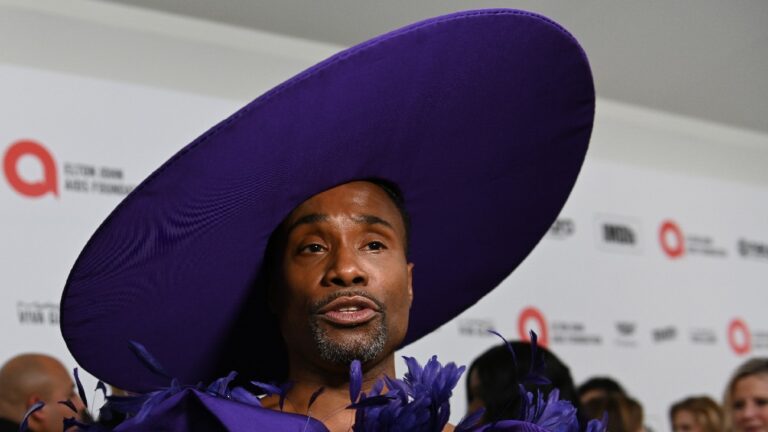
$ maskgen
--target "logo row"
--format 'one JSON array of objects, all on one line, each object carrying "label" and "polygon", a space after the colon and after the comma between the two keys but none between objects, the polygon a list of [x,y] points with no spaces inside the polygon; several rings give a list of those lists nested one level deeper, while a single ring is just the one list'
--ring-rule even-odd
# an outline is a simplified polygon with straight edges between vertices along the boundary
[{"label": "logo row", "polygon": [[[658,326],[641,333],[636,322],[622,320],[614,322],[614,329],[602,329],[595,331],[583,322],[548,320],[538,308],[528,306],[520,312],[517,319],[517,335],[520,340],[530,340],[530,330],[534,331],[538,337],[538,342],[545,346],[558,345],[577,345],[598,346],[610,343],[618,347],[635,347],[642,343],[663,344],[678,342],[687,342],[692,345],[719,345],[720,338],[724,340],[731,351],[737,355],[746,355],[756,350],[768,350],[768,331],[752,330],[743,319],[736,317],[730,320],[725,327],[718,330],[712,328],[698,327],[686,329],[684,335],[680,328],[673,325]],[[457,323],[459,333],[464,336],[489,336],[489,331],[496,328],[492,319],[459,319]]]},{"label": "logo row", "polygon": [[[712,236],[684,232],[678,223],[671,219],[661,220],[658,226],[655,240],[663,254],[671,260],[675,260],[688,255],[694,255],[718,258],[722,258],[730,255],[728,249],[715,241]],[[601,216],[595,219],[595,237],[599,249],[610,252],[637,254],[643,250],[640,223],[628,218],[605,217]],[[768,242],[741,238],[736,240],[734,249],[735,253],[744,258],[768,260]],[[577,227],[574,220],[570,218],[558,218],[550,228],[547,237],[555,239],[564,239],[575,235]]]}]

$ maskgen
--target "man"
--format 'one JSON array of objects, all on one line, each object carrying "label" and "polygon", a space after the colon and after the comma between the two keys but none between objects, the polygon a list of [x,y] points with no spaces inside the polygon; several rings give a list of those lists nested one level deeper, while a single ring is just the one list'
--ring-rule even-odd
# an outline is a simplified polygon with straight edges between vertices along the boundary
[{"label": "man", "polygon": [[62,364],[54,358],[43,354],[22,354],[7,361],[0,369],[0,431],[18,431],[26,412],[38,402],[46,403],[42,409],[37,410],[28,417],[28,430],[35,432],[61,432],[64,418],[78,417],[70,408],[58,402],[70,400],[78,411],[83,411],[83,403],[77,394],[72,380]]},{"label": "man", "polygon": [[[412,286],[413,264],[407,261],[406,222],[395,204],[382,187],[370,182],[351,182],[318,194],[298,206],[276,231],[278,244],[275,251],[279,256],[276,267],[278,271],[271,290],[289,360],[289,381],[295,383],[286,397],[287,411],[303,415],[313,394],[322,386],[326,390],[312,407],[313,415],[322,420],[330,431],[349,431],[354,419],[354,411],[345,409],[349,404],[349,365],[354,360],[360,360],[364,365],[363,383],[367,391],[379,378],[395,376],[394,352],[405,336],[413,293]],[[265,400],[265,407],[278,408],[278,397]]]},{"label": "man", "polygon": [[[61,301],[61,327],[68,347],[82,367],[110,384],[147,395],[137,414],[116,430],[347,431],[401,430],[411,432],[440,430],[448,421],[450,393],[462,370],[432,361],[422,368],[411,359],[406,380],[394,380],[394,351],[432,332],[483,297],[509,275],[545,234],[569,195],[586,152],[594,113],[594,88],[585,54],[570,34],[546,18],[526,12],[500,9],[462,12],[426,20],[373,39],[334,56],[258,98],[183,149],[132,192],[93,235],[72,269]],[[241,389],[261,390],[272,395],[256,401]],[[360,400],[359,385],[368,399]]]}]

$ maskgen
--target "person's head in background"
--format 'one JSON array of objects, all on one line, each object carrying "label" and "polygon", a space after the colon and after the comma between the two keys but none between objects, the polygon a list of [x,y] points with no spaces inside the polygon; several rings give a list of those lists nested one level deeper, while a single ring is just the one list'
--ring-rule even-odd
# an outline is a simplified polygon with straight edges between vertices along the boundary
[{"label": "person's head in background", "polygon": [[596,377],[592,377],[580,385],[577,389],[578,398],[581,405],[584,405],[594,398],[604,397],[610,394],[615,394],[626,395],[626,391],[622,387],[616,380],[605,376],[600,376]]},{"label": "person's head in background", "polygon": [[81,414],[84,410],[83,403],[77,394],[73,381],[64,366],[55,358],[42,354],[22,354],[7,361],[0,369],[0,418],[16,423],[21,423],[26,412],[37,402],[45,402],[44,407],[33,413],[28,420],[28,430],[35,432],[42,431],[62,431],[64,418],[79,417],[67,406],[57,402],[70,400]]},{"label": "person's head in background", "polygon": [[[488,423],[502,419],[517,418],[521,405],[519,385],[531,369],[531,344],[527,342],[511,342],[517,362],[517,368],[509,350],[505,344],[493,347],[474,360],[468,369],[466,385],[468,413],[473,413],[482,408],[486,409],[481,422]],[[575,387],[568,367],[551,352],[542,346],[538,346],[539,353],[543,356],[545,366],[543,375],[551,381],[551,385],[525,385],[527,390],[536,394],[536,390],[541,390],[546,397],[553,388],[560,389],[560,399],[570,401],[577,406]]]},{"label": "person's head in background", "polygon": [[634,399],[624,394],[613,392],[607,392],[606,394],[589,399],[586,404],[582,405],[582,413],[587,420],[596,419],[602,419],[604,415],[607,415],[607,430],[611,432],[640,432],[644,431],[643,420],[643,410],[641,405]]},{"label": "person's head in background", "polygon": [[735,371],[726,388],[724,398],[724,409],[727,429],[736,432],[768,432],[768,358],[755,358],[745,362]]},{"label": "person's head in background", "polygon": [[708,397],[704,396],[686,398],[673,404],[670,409],[669,414],[673,432],[723,432],[724,428],[724,422],[723,413],[720,407],[715,401]]}]

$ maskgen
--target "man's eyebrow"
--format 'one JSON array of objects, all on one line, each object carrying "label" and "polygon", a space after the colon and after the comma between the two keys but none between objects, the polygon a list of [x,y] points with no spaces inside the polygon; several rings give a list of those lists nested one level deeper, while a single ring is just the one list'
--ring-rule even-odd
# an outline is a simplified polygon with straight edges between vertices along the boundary
[{"label": "man's eyebrow", "polygon": [[371,215],[361,215],[352,219],[358,223],[362,223],[370,225],[381,224],[386,226],[394,230],[394,226],[387,221],[377,216]]},{"label": "man's eyebrow", "polygon": [[299,218],[295,221],[287,228],[286,233],[287,234],[300,225],[307,224],[311,224],[328,220],[329,219],[327,215],[323,214],[316,213],[312,213]]}]

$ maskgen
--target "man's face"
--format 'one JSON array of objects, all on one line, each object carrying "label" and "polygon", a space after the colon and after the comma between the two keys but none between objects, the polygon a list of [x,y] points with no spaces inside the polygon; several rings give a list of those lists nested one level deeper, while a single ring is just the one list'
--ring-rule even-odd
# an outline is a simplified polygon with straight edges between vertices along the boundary
[{"label": "man's face", "polygon": [[[47,380],[44,400],[45,406],[34,415],[35,419],[30,421],[30,430],[35,431],[62,431],[63,419],[74,417],[81,420],[84,409],[84,405],[75,390],[75,386],[68,373],[60,363],[52,360],[46,367],[47,371]],[[69,400],[74,404],[79,413],[73,412],[70,408],[57,402]]]},{"label": "man's face", "polygon": [[377,361],[395,350],[405,336],[412,297],[412,265],[406,261],[406,233],[401,214],[389,196],[378,186],[368,182],[352,182],[334,188],[314,196],[297,207],[281,225],[283,242],[278,249],[278,280],[272,294],[274,306],[280,317],[281,330],[290,354],[332,366],[347,366],[354,358],[364,362]]}]

